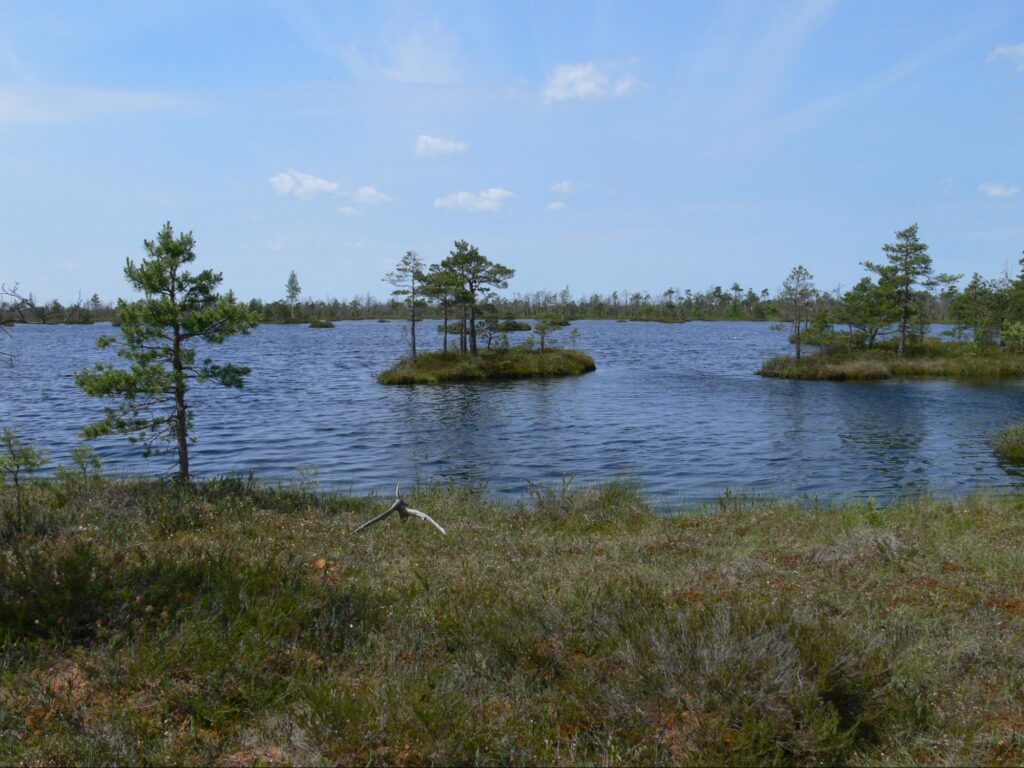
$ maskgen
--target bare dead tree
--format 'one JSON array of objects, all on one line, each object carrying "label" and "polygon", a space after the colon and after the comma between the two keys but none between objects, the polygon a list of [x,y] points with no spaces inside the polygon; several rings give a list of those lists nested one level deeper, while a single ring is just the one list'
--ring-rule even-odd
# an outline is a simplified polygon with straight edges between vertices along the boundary
[{"label": "bare dead tree", "polygon": [[419,510],[409,507],[406,502],[402,499],[399,492],[400,484],[396,482],[395,502],[383,513],[359,526],[353,533],[357,533],[362,530],[386,518],[394,512],[398,512],[400,518],[403,522],[410,517],[414,517],[428,522],[438,529],[443,535],[447,535],[445,529],[441,526],[427,514]]},{"label": "bare dead tree", "polygon": [[[24,310],[31,302],[19,293],[19,283],[14,283],[11,287],[6,284],[0,284],[0,330],[5,337],[9,337],[10,333],[7,329],[7,324],[13,321],[13,316],[17,315],[24,323]],[[10,363],[14,361],[15,354],[13,350],[0,348],[0,360]]]}]

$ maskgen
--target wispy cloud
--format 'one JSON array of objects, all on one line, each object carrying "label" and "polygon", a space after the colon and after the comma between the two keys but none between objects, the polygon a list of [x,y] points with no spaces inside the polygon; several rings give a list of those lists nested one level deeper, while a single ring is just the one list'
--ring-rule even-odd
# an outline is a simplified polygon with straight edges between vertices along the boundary
[{"label": "wispy cloud", "polygon": [[417,139],[415,151],[418,156],[424,157],[442,155],[456,154],[466,152],[469,148],[468,143],[461,141],[421,134]]},{"label": "wispy cloud", "polygon": [[739,60],[728,65],[744,75],[738,87],[727,95],[732,106],[727,110],[733,119],[743,119],[768,103],[787,82],[789,74],[803,46],[827,19],[839,0],[802,0],[796,3],[776,3],[767,5],[773,12],[773,19],[749,46],[739,53]]},{"label": "wispy cloud", "polygon": [[391,201],[391,197],[372,186],[364,186],[357,189],[351,196],[356,203],[365,204],[381,204]]},{"label": "wispy cloud", "polygon": [[349,216],[357,214],[358,210],[354,207],[350,206],[343,206],[339,207],[338,211],[344,215]]},{"label": "wispy cloud", "polygon": [[410,15],[408,7],[400,16],[397,12],[384,24],[380,33],[369,40],[359,41],[347,39],[336,31],[353,28],[344,5],[327,5],[315,10],[306,4],[288,3],[287,14],[300,33],[314,49],[341,62],[355,78],[368,81],[389,81],[407,84],[439,85],[456,83],[462,80],[458,41],[448,28],[435,20]]},{"label": "wispy cloud", "polygon": [[106,115],[148,111],[168,110],[190,106],[192,98],[182,93],[156,91],[74,87],[39,86],[35,87],[0,85],[0,123],[29,122],[68,122],[99,117]]},{"label": "wispy cloud", "polygon": [[637,79],[628,73],[616,76],[617,65],[584,62],[578,64],[558,65],[552,71],[542,93],[546,104],[576,99],[606,99],[620,97],[635,89],[638,84]]},{"label": "wispy cloud", "polygon": [[987,56],[987,63],[993,63],[1003,59],[1006,59],[1017,73],[1024,73],[1024,43],[1020,43],[1015,45],[1002,45],[997,47]]},{"label": "wispy cloud", "polygon": [[565,203],[560,201],[555,201],[548,204],[545,210],[549,212],[555,212],[563,210],[567,207]]},{"label": "wispy cloud", "polygon": [[1003,183],[993,182],[985,182],[978,185],[978,190],[983,194],[989,197],[1000,198],[1006,198],[1015,196],[1020,192],[1020,188],[1016,186],[1011,186]]},{"label": "wispy cloud", "polygon": [[436,22],[420,24],[413,29],[386,42],[385,46],[388,53],[388,61],[380,69],[386,78],[402,83],[445,84],[457,82],[460,78],[460,69],[457,63],[456,51],[457,45],[454,36]]},{"label": "wispy cloud", "polygon": [[565,180],[556,183],[551,186],[551,191],[557,194],[570,194],[574,192],[578,189],[578,185],[570,181]]},{"label": "wispy cloud", "polygon": [[766,123],[760,131],[761,137],[776,137],[795,133],[807,128],[829,114],[849,109],[859,104],[870,100],[891,87],[966,46],[987,30],[987,23],[980,23],[962,30],[955,35],[939,42],[878,72],[860,83],[818,101],[807,104],[788,114]]},{"label": "wispy cloud", "polygon": [[435,208],[442,209],[461,209],[474,212],[495,212],[500,210],[505,200],[514,196],[513,192],[500,188],[489,188],[477,193],[463,191],[452,193],[435,199]]},{"label": "wispy cloud", "polygon": [[9,65],[12,69],[19,70],[23,69],[22,61],[9,40],[4,39],[0,39],[0,64],[4,64]]},{"label": "wispy cloud", "polygon": [[297,171],[293,168],[269,178],[269,182],[278,194],[283,196],[290,195],[306,199],[313,197],[319,194],[328,194],[336,192],[339,187],[338,183]]}]

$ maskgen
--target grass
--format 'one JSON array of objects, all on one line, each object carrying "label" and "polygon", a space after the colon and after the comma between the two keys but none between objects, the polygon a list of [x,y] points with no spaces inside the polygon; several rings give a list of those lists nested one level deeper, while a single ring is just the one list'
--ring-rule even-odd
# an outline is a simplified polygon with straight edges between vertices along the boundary
[{"label": "grass", "polygon": [[334,328],[335,326],[334,322],[328,319],[313,319],[309,324],[309,328],[323,329],[327,329]]},{"label": "grass", "polygon": [[[0,764],[454,764],[770,764],[1019,764],[1024,758],[1024,499],[983,495],[949,501],[914,499],[881,508],[868,503],[821,507],[732,497],[670,517],[657,516],[635,487],[619,484],[581,490],[536,488],[522,500],[501,503],[463,486],[415,488],[407,499],[447,526],[447,538],[426,525],[391,518],[355,536],[350,531],[388,504],[388,498],[343,498],[231,480],[203,483],[184,496],[163,483],[66,481],[31,486],[35,527],[0,548]],[[0,504],[11,505],[11,489],[1,490]]]},{"label": "grass", "polygon": [[415,362],[409,357],[404,358],[391,368],[379,375],[378,380],[383,384],[432,384],[539,377],[576,376],[597,369],[593,358],[581,351],[551,347],[544,350],[529,350],[521,348],[497,350],[483,350],[477,355],[438,352],[420,353]]},{"label": "grass", "polygon": [[1007,428],[997,435],[994,441],[994,450],[997,455],[1016,463],[1024,463],[1024,424],[1016,424]]},{"label": "grass", "polygon": [[878,380],[903,377],[932,378],[1024,378],[1024,354],[995,346],[981,347],[974,344],[926,339],[924,343],[917,343],[908,347],[904,356],[898,356],[893,342],[884,342],[873,349],[820,351],[804,355],[799,361],[788,355],[774,357],[765,362],[757,373],[767,377],[811,380],[852,381]]}]

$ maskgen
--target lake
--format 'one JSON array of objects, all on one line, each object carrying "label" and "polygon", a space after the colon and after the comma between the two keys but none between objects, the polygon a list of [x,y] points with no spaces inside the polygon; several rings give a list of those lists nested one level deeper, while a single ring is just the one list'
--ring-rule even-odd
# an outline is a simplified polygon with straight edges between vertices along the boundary
[{"label": "lake", "polygon": [[[715,498],[728,489],[766,495],[873,496],[881,500],[910,492],[962,493],[978,487],[1009,488],[1024,484],[1021,471],[993,457],[989,442],[994,431],[1024,418],[1024,388],[1020,382],[971,383],[941,380],[862,383],[805,382],[765,379],[753,375],[763,358],[788,351],[787,334],[764,323],[732,322],[672,324],[577,321],[580,348],[594,355],[599,370],[579,378],[438,386],[383,387],[374,378],[405,350],[406,326],[399,322],[340,322],[334,329],[315,330],[302,326],[262,326],[213,350],[217,360],[248,364],[254,369],[243,391],[199,385],[193,392],[198,443],[192,447],[193,470],[202,477],[252,471],[265,480],[295,481],[298,467],[316,466],[321,486],[349,491],[390,493],[396,482],[443,480],[484,483],[494,495],[523,495],[531,482],[589,484],[616,478],[635,478],[659,503]],[[19,353],[12,366],[0,365],[0,425],[12,426],[59,462],[66,462],[81,425],[101,417],[105,401],[83,396],[73,382],[74,371],[112,355],[94,348],[97,337],[117,330],[101,323],[93,326],[15,326],[5,344]],[[93,441],[110,475],[169,472],[174,455],[146,458],[122,436]],[[420,325],[421,349],[441,346],[435,320]],[[569,328],[553,337],[568,344]]]}]

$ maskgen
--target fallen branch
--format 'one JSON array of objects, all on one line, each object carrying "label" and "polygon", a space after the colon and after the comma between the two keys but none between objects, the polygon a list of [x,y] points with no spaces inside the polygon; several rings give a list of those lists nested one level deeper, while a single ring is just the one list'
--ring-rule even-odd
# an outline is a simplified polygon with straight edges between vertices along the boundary
[{"label": "fallen branch", "polygon": [[396,483],[395,501],[388,510],[366,522],[352,532],[356,533],[386,518],[394,512],[398,512],[400,518],[403,522],[410,517],[415,517],[430,523],[435,527],[444,535],[446,535],[445,529],[441,526],[427,514],[419,510],[409,507],[399,493],[400,483]]}]

